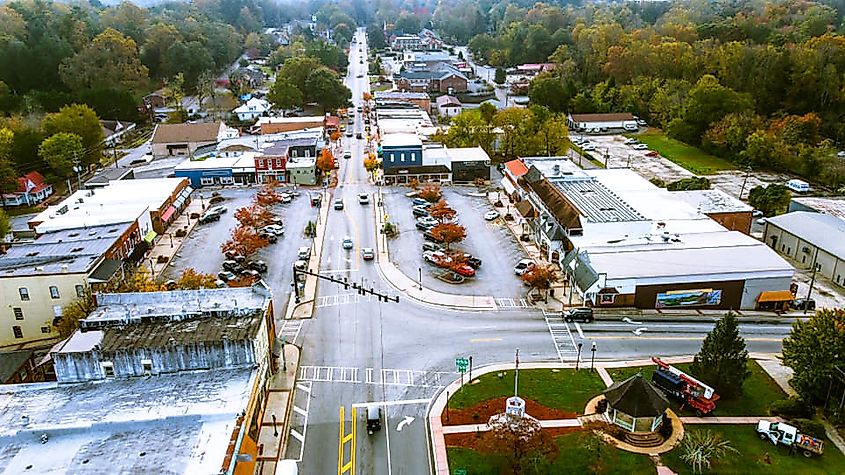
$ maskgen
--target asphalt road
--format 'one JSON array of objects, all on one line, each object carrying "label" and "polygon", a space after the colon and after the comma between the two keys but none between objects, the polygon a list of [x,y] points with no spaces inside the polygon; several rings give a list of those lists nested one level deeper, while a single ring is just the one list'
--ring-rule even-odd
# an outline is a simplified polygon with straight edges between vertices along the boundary
[{"label": "asphalt road", "polygon": [[[289,437],[286,457],[301,460],[301,473],[334,473],[352,458],[350,442],[340,445],[340,437],[352,431],[351,409],[357,405],[354,461],[357,474],[428,474],[432,472],[425,420],[429,400],[451,381],[458,378],[454,365],[455,357],[473,356],[474,367],[510,360],[518,347],[521,361],[575,361],[578,357],[578,343],[582,344],[581,360],[589,364],[591,343],[596,342],[595,360],[605,360],[695,354],[711,324],[699,323],[675,323],[599,322],[587,325],[563,324],[558,317],[547,317],[537,310],[516,308],[493,312],[460,312],[431,307],[400,297],[399,303],[382,303],[334,283],[320,282],[314,317],[304,323],[295,342],[302,347],[299,381],[293,404],[308,416],[296,415],[296,436]],[[392,296],[396,293],[383,282],[374,263],[360,260],[360,247],[373,247],[378,236],[373,216],[378,204],[358,205],[356,195],[361,192],[376,193],[376,188],[368,184],[362,164],[363,140],[352,140],[353,158],[341,161],[338,187],[331,193],[344,199],[344,211],[330,210],[320,272],[380,289]],[[780,352],[780,340],[789,332],[789,325],[742,325],[750,352]],[[358,30],[358,45],[351,47],[349,84],[356,105],[368,84],[355,76],[368,65],[357,63],[363,32]],[[361,405],[369,403],[383,404],[382,431],[367,435],[365,410]],[[418,242],[406,247],[392,249],[392,256],[419,253]],[[353,238],[354,249],[343,250],[339,241],[347,235]],[[484,224],[466,221],[472,234]],[[487,243],[482,237],[477,244],[479,254]],[[490,283],[505,278],[491,272]],[[345,411],[342,424],[338,414],[342,405]],[[355,130],[361,130],[362,122],[358,116]],[[552,326],[562,331],[550,332]],[[514,294],[523,290],[509,289]]]}]

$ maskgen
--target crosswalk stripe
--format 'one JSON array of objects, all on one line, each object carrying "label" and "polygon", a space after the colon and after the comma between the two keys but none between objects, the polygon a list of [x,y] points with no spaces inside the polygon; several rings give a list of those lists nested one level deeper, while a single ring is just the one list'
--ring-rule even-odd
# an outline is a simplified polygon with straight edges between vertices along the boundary
[{"label": "crosswalk stripe", "polygon": [[360,383],[378,385],[413,387],[441,387],[445,385],[441,380],[442,375],[453,375],[456,373],[446,372],[388,368],[379,369],[371,368],[364,368],[364,380],[359,379],[360,368],[348,367],[306,366],[300,366],[299,381]]}]

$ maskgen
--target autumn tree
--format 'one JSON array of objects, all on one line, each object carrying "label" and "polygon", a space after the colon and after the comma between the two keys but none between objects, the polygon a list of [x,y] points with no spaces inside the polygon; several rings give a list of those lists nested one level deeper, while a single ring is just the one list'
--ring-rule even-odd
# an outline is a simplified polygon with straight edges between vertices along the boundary
[{"label": "autumn tree", "polygon": [[259,250],[269,245],[269,241],[265,238],[261,236],[252,228],[244,226],[238,226],[232,231],[230,239],[221,246],[222,252],[233,251],[243,256],[250,256]]},{"label": "autumn tree", "polygon": [[445,200],[441,199],[438,202],[431,206],[428,210],[429,215],[434,218],[441,222],[445,222],[453,220],[457,216],[457,211],[448,206],[448,204]]},{"label": "autumn tree", "polygon": [[739,333],[738,322],[733,312],[729,312],[720,319],[706,337],[699,352],[695,356],[689,371],[703,381],[716,389],[723,399],[735,399],[741,396],[743,383],[750,374],[747,368],[748,360],[748,354],[744,338]]},{"label": "autumn tree", "polygon": [[363,166],[369,173],[373,173],[380,167],[381,163],[379,162],[374,154],[370,153],[367,158],[363,162]]},{"label": "autumn tree", "polygon": [[176,288],[182,290],[195,290],[203,288],[216,288],[215,284],[217,279],[214,275],[210,274],[201,273],[192,268],[188,268],[184,270],[176,281]]},{"label": "autumn tree", "polygon": [[372,100],[373,98],[372,94],[369,92],[365,91],[364,93],[363,91],[362,97],[363,101],[368,102]]},{"label": "autumn tree", "polygon": [[436,184],[426,184],[417,192],[419,197],[431,203],[435,203],[441,200],[442,196],[440,185]]},{"label": "autumn tree", "polygon": [[84,149],[82,143],[82,138],[78,135],[73,133],[59,132],[44,140],[40,145],[38,151],[39,156],[43,159],[56,175],[62,178],[66,178],[71,176],[75,163],[82,160],[84,156]]},{"label": "autumn tree", "polygon": [[335,160],[331,152],[328,147],[324,147],[322,151],[320,156],[317,160],[316,165],[319,170],[324,173],[330,172],[334,167]]},{"label": "autumn tree", "polygon": [[10,222],[8,216],[4,210],[0,208],[0,241],[4,237],[11,231],[11,227]]},{"label": "autumn tree", "polygon": [[121,88],[133,90],[144,86],[148,79],[148,68],[141,63],[138,53],[138,48],[134,40],[111,28],[107,28],[77,53],[63,62],[59,69],[63,82],[71,88],[77,90],[99,88]]},{"label": "autumn tree", "polygon": [[794,370],[794,375],[790,382],[803,399],[814,404],[823,404],[827,397],[830,383],[835,373],[835,366],[841,365],[845,354],[845,309],[819,309],[805,321],[797,321],[793,324],[790,334],[783,342],[783,363]]},{"label": "autumn tree", "polygon": [[277,204],[281,202],[281,196],[276,192],[275,188],[276,184],[275,181],[270,181],[264,185],[254,197],[255,204],[265,207],[268,207]]},{"label": "autumn tree", "polygon": [[536,467],[532,471],[532,466],[538,460],[544,460],[555,453],[556,447],[551,436],[541,428],[540,424],[536,419],[508,414],[499,414],[490,420],[490,429],[482,437],[479,445],[483,452],[493,453],[503,456],[509,465],[510,473],[535,473]]},{"label": "autumn tree", "polygon": [[142,265],[128,278],[120,282],[115,290],[119,292],[153,292],[166,290],[165,286],[155,281],[146,266]]},{"label": "autumn tree", "polygon": [[554,267],[550,265],[534,265],[521,276],[522,280],[529,285],[532,290],[539,290],[544,297],[547,297],[547,292],[555,282],[559,281],[559,277],[555,271]]},{"label": "autumn tree", "polygon": [[239,222],[241,226],[255,228],[259,228],[271,224],[273,217],[273,213],[266,207],[256,203],[250,206],[239,208],[234,214],[235,219]]},{"label": "autumn tree", "polygon": [[82,295],[78,297],[63,307],[61,316],[54,328],[62,339],[67,338],[73,334],[79,327],[79,321],[90,315],[97,306],[90,288],[86,286]]},{"label": "autumn tree", "polygon": [[249,287],[259,280],[259,278],[254,276],[248,275],[242,275],[244,276],[239,276],[234,279],[230,280],[226,282],[227,286],[235,288]]},{"label": "autumn tree", "polygon": [[466,237],[466,228],[460,225],[453,223],[442,223],[433,227],[430,231],[434,237],[445,244],[448,251],[451,245],[463,241]]},{"label": "autumn tree", "polygon": [[103,130],[96,113],[89,106],[80,104],[65,105],[56,113],[47,114],[42,121],[41,128],[49,136],[62,132],[72,133],[81,137],[83,146],[85,150],[84,163],[89,164],[98,163],[102,155],[103,143]]},{"label": "autumn tree", "polygon": [[337,142],[341,139],[342,135],[340,131],[339,130],[335,130],[335,131],[331,133],[330,138],[333,142]]}]

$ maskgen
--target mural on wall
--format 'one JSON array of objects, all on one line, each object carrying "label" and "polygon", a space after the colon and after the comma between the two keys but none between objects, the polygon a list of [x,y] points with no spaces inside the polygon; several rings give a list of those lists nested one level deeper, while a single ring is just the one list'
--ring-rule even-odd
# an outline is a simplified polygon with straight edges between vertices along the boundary
[{"label": "mural on wall", "polygon": [[683,307],[720,305],[722,289],[696,289],[694,290],[680,290],[670,291],[663,293],[658,293],[656,297],[656,308],[668,308]]}]

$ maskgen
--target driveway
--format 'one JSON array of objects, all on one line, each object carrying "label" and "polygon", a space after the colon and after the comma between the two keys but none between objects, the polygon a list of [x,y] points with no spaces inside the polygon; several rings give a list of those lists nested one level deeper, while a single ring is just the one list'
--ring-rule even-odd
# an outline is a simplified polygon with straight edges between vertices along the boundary
[{"label": "driveway", "polygon": [[[298,247],[311,246],[311,239],[304,236],[304,228],[309,220],[316,220],[316,208],[312,208],[309,203],[306,190],[300,189],[300,196],[293,199],[292,203],[276,205],[273,212],[284,220],[285,234],[275,244],[271,244],[257,253],[253,258],[267,261],[268,271],[262,276],[273,292],[274,296],[274,307],[277,320],[281,319],[285,312],[292,279],[292,264],[296,259]],[[258,188],[225,188],[217,191],[227,199],[221,204],[227,206],[228,210],[219,221],[200,225],[195,228],[176,255],[166,273],[171,278],[177,277],[184,269],[192,267],[199,272],[217,275],[220,271],[224,257],[220,249],[223,243],[229,239],[231,231],[238,225],[233,215],[238,208],[249,206]],[[201,190],[207,202],[211,194],[210,190]],[[200,199],[195,191],[193,200]]]},{"label": "driveway", "polygon": [[470,195],[478,191],[473,187],[452,187],[443,189],[444,198],[458,213],[456,221],[467,229],[467,238],[462,242],[453,246],[481,259],[482,265],[474,278],[467,279],[462,285],[450,284],[437,278],[442,270],[424,261],[422,255],[423,233],[415,228],[415,218],[412,213],[411,198],[404,196],[410,189],[399,187],[384,187],[382,191],[389,219],[397,225],[400,232],[399,236],[389,242],[391,260],[407,275],[416,280],[422,271],[422,283],[426,287],[443,292],[457,294],[492,295],[496,297],[523,298],[528,290],[513,272],[513,264],[526,256],[514,237],[501,222],[486,222],[482,216],[493,208],[485,198]]}]

